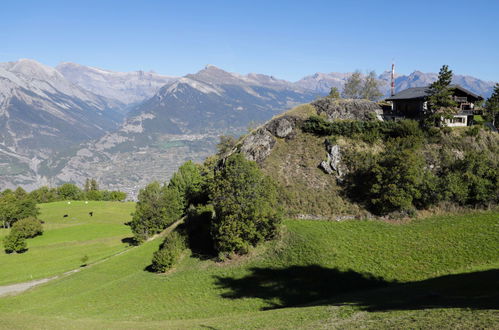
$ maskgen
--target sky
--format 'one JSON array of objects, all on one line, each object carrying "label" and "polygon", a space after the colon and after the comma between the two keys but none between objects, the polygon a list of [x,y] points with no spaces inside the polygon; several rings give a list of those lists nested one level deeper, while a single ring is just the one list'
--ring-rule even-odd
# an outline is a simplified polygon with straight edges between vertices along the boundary
[{"label": "sky", "polygon": [[197,72],[209,63],[231,72],[246,73],[254,72],[268,74],[283,79],[294,81],[317,72],[350,72],[356,70],[382,72],[389,69],[394,60],[397,73],[408,74],[415,70],[436,73],[443,64],[448,64],[454,73],[474,76],[486,80],[499,82],[499,0],[450,1],[444,0],[395,1],[319,0],[284,1],[276,0],[227,1],[217,0],[193,1],[120,0],[50,1],[2,0],[0,8],[0,62],[14,61],[20,58],[31,58],[51,66],[64,62],[72,62],[117,71],[152,70],[162,74],[178,76]]}]

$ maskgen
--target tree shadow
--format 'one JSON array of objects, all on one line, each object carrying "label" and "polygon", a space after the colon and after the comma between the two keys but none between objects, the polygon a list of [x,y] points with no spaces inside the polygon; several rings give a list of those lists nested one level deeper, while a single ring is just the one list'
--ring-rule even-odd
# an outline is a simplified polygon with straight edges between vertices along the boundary
[{"label": "tree shadow", "polygon": [[294,266],[286,268],[252,268],[250,274],[242,278],[220,277],[214,277],[217,287],[228,290],[221,295],[227,299],[258,298],[263,299],[268,306],[262,309],[272,309],[296,306],[354,304],[368,311],[378,311],[435,308],[447,308],[454,307],[480,309],[493,309],[499,307],[498,281],[499,277],[499,270],[494,270],[472,273],[445,276],[416,282],[402,283],[388,281],[371,275],[322,267],[317,265],[309,266]]},{"label": "tree shadow", "polygon": [[121,242],[125,244],[128,244],[130,246],[137,246],[138,244],[134,237],[127,237],[122,239],[121,238]]}]

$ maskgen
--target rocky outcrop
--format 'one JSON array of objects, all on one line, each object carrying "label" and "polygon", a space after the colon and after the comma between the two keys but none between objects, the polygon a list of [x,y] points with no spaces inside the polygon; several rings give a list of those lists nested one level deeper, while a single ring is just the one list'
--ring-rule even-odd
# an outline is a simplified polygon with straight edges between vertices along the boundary
[{"label": "rocky outcrop", "polygon": [[329,120],[345,119],[358,120],[368,120],[373,118],[373,116],[380,119],[383,113],[381,106],[369,100],[353,99],[335,99],[326,97],[317,100],[311,103],[316,109],[318,114],[325,114]]},{"label": "rocky outcrop", "polygon": [[244,138],[239,149],[247,159],[261,163],[269,156],[276,142],[276,138],[291,138],[299,120],[298,118],[291,116],[282,116],[273,119],[263,126],[257,129]]},{"label": "rocky outcrop", "polygon": [[335,175],[337,179],[341,181],[344,176],[346,172],[346,168],[344,166],[341,161],[342,160],[340,146],[335,144],[330,144],[326,139],[327,160],[323,161],[319,164],[319,167],[324,170],[327,174],[331,174]]}]

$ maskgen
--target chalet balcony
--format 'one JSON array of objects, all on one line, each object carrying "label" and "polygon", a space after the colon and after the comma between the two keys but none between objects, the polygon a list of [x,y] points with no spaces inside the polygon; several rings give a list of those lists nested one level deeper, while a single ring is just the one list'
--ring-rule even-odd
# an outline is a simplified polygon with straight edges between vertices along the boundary
[{"label": "chalet balcony", "polygon": [[453,99],[455,102],[462,103],[467,103],[468,101],[466,96],[464,97],[460,97],[454,96]]}]

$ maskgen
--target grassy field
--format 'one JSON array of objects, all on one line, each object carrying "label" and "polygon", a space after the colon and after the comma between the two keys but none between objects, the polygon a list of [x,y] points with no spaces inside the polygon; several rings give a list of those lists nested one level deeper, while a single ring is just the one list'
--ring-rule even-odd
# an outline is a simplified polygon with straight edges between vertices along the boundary
[{"label": "grassy field", "polygon": [[168,274],[158,275],[146,271],[153,253],[161,242],[156,240],[65,278],[38,287],[19,296],[0,298],[0,327],[7,328],[41,327],[46,328],[257,328],[384,328],[497,328],[499,324],[497,284],[499,260],[499,214],[491,211],[457,216],[435,217],[404,224],[392,224],[376,221],[346,221],[342,222],[286,220],[281,240],[259,247],[248,256],[222,263],[186,254],[178,266]]},{"label": "grassy field", "polygon": [[[81,258],[85,255],[89,257],[88,263],[91,263],[126,249],[128,245],[121,240],[132,235],[129,227],[123,225],[123,223],[130,220],[130,215],[134,207],[134,203],[104,202],[89,201],[87,205],[84,201],[74,201],[69,204],[65,202],[48,203],[39,205],[41,213],[40,217],[44,222],[44,234],[35,238],[27,240],[28,251],[21,254],[7,254],[1,249],[0,254],[0,285],[15,283],[53,276],[77,268],[81,265]],[[0,228],[0,242],[10,230]],[[94,212],[93,216],[88,215],[90,211]],[[69,216],[64,218],[65,213]]]}]

